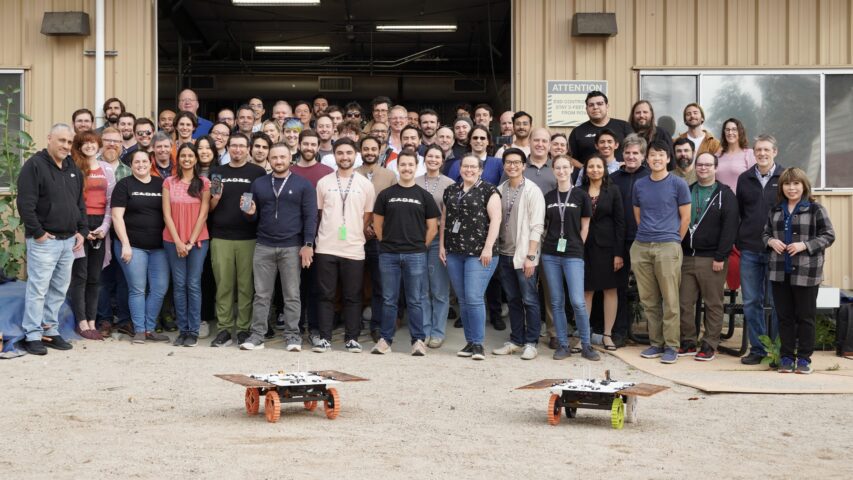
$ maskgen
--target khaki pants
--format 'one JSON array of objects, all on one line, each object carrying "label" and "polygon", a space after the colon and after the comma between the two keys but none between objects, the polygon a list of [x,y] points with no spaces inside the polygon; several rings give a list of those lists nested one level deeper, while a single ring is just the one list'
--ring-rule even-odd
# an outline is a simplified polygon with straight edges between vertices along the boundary
[{"label": "khaki pants", "polygon": [[680,325],[682,342],[691,342],[696,343],[698,334],[695,321],[697,300],[701,297],[704,304],[704,333],[702,341],[716,349],[720,342],[720,337],[723,321],[723,300],[728,264],[726,259],[722,270],[716,273],[712,269],[713,257],[703,257],[685,256],[682,261],[681,278],[681,284],[679,289],[681,320]]},{"label": "khaki pants", "polygon": [[679,286],[681,278],[682,250],[680,244],[675,242],[664,242],[660,243],[635,241],[631,248],[632,267],[637,281],[640,299],[648,324],[650,345],[660,347],[679,348],[680,330]]},{"label": "khaki pants", "polygon": [[230,332],[235,325],[233,310],[236,291],[237,313],[236,325],[237,331],[249,332],[251,327],[254,290],[253,261],[256,240],[229,240],[214,238],[211,242],[211,264],[217,288],[216,293],[216,312],[219,330],[226,330]]}]

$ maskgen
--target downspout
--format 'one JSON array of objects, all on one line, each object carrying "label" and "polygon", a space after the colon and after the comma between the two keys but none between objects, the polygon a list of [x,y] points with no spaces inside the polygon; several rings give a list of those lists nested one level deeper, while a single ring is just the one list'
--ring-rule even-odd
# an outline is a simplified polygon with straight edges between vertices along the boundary
[{"label": "downspout", "polygon": [[104,123],[104,114],[102,106],[105,100],[105,28],[104,13],[105,11],[104,0],[96,0],[95,17],[96,17],[95,74],[95,85],[94,106],[93,111],[96,117],[96,127],[101,127]]}]

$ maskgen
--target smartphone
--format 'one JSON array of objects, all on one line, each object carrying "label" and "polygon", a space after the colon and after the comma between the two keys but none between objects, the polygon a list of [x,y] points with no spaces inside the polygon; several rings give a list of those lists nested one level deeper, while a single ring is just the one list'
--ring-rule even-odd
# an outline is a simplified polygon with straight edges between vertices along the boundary
[{"label": "smartphone", "polygon": [[247,192],[242,194],[240,202],[240,209],[244,212],[248,212],[251,208],[253,196],[252,192]]},{"label": "smartphone", "polygon": [[211,182],[210,191],[212,196],[219,196],[222,192],[222,179],[221,174],[213,174],[211,177]]},{"label": "smartphone", "polygon": [[495,142],[496,145],[503,146],[507,146],[512,144],[512,136],[498,136]]}]

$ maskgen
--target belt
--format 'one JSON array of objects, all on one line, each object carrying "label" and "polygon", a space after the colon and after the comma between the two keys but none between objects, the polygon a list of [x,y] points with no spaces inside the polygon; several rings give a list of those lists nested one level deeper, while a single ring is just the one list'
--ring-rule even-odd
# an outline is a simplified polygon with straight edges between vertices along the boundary
[{"label": "belt", "polygon": [[46,232],[52,234],[55,239],[60,240],[65,240],[70,238],[77,234],[75,233],[77,232],[71,233],[56,233]]}]

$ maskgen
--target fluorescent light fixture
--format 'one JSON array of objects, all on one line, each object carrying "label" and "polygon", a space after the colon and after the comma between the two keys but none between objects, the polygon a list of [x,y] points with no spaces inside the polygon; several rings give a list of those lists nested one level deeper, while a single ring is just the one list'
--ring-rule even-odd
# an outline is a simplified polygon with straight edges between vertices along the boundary
[{"label": "fluorescent light fixture", "polygon": [[321,0],[232,0],[232,4],[236,6],[319,6]]},{"label": "fluorescent light fixture", "polygon": [[330,46],[326,45],[258,45],[254,47],[256,52],[265,53],[280,53],[284,52],[299,53],[326,53],[330,52]]},{"label": "fluorescent light fixture", "polygon": [[381,24],[376,26],[376,31],[385,32],[456,32],[457,28],[457,24]]}]

